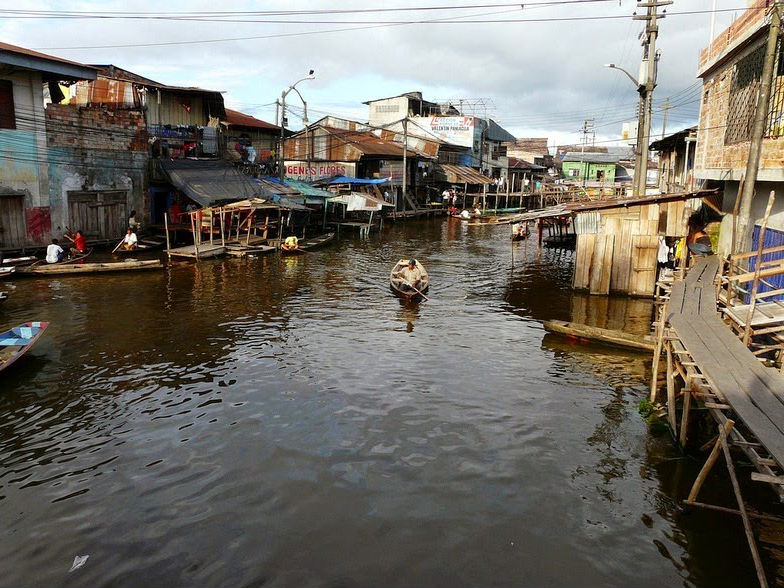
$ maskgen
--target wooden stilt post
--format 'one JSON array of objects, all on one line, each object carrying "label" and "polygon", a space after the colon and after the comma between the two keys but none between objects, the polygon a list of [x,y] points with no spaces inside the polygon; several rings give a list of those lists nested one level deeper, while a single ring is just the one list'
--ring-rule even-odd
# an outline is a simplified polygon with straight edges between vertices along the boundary
[{"label": "wooden stilt post", "polygon": [[681,447],[685,447],[687,439],[688,423],[689,425],[690,408],[692,397],[691,388],[690,386],[684,389],[683,404],[681,419],[679,440]]},{"label": "wooden stilt post", "polygon": [[196,225],[195,220],[195,213],[191,212],[189,214],[191,225],[193,237],[194,245],[194,252],[196,260],[198,261],[199,257],[198,241],[200,235],[198,235],[195,226]]},{"label": "wooden stilt post", "polygon": [[675,405],[675,391],[674,370],[671,346],[668,343],[666,350],[666,374],[667,396],[667,400],[668,420],[673,432],[673,435],[677,437],[677,431]]},{"label": "wooden stilt post", "polygon": [[164,221],[166,236],[166,241],[167,255],[171,261],[171,256],[170,249],[171,251],[170,243],[170,239],[168,223],[168,210],[166,210],[164,214]]},{"label": "wooden stilt post", "polygon": [[689,503],[695,501],[704,482],[717,459],[722,449],[722,433],[725,439],[730,433],[734,426],[734,421],[728,419],[724,425],[719,427],[720,433],[709,456],[695,480],[686,502]]},{"label": "wooden stilt post", "polygon": [[220,213],[220,217],[221,239],[221,245],[225,247],[225,217],[224,212],[222,207],[219,209]]},{"label": "wooden stilt post", "polygon": [[744,345],[748,345],[751,339],[752,331],[752,321],[756,302],[756,298],[759,286],[761,267],[764,245],[764,240],[769,218],[773,204],[775,200],[775,191],[771,191],[769,197],[766,209],[760,229],[758,241],[758,246],[755,264],[755,269],[753,283],[750,296],[743,341]]},{"label": "wooden stilt post", "polygon": [[214,234],[213,236],[214,228],[214,209],[210,209],[209,213],[210,215],[210,226],[209,224],[210,232],[210,245],[212,246],[214,243]]},{"label": "wooden stilt post", "polygon": [[719,443],[722,447],[731,481],[742,519],[746,536],[757,573],[759,582],[762,588],[767,588],[768,585],[749,519],[741,493],[732,459],[727,441],[727,435],[723,429],[720,429],[720,434]]}]

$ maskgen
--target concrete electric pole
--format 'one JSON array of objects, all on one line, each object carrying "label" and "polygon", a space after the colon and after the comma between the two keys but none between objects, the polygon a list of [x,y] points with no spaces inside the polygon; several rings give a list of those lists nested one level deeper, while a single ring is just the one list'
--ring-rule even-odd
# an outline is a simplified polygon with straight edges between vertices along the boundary
[{"label": "concrete electric pole", "polygon": [[737,252],[750,251],[752,246],[753,224],[750,217],[756,182],[758,174],[762,142],[765,132],[776,57],[776,49],[781,29],[781,18],[784,2],[780,0],[775,0],[772,10],[762,71],[750,139],[750,145],[738,216],[738,238],[736,244]]},{"label": "concrete electric pole", "polygon": [[647,170],[650,136],[653,91],[656,85],[656,73],[658,58],[656,51],[656,41],[658,34],[658,20],[664,18],[664,14],[657,14],[657,8],[672,4],[674,0],[652,0],[638,1],[637,8],[647,8],[646,15],[634,15],[632,19],[647,21],[643,39],[643,59],[641,64],[638,90],[640,94],[640,113],[638,123],[638,136],[633,196],[641,197],[645,195],[647,184]]}]

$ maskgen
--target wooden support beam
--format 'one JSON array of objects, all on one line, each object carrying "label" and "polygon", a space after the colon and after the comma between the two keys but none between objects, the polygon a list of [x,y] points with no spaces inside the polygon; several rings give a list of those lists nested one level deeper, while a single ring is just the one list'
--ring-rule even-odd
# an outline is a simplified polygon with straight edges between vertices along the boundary
[{"label": "wooden support beam", "polygon": [[673,435],[677,436],[675,396],[675,386],[672,354],[670,346],[667,346],[666,355],[667,360],[666,369],[667,404],[669,423],[673,433]]},{"label": "wooden support beam", "polygon": [[725,439],[734,426],[734,421],[728,419],[724,426],[719,428],[720,433],[717,437],[713,447],[712,451],[695,480],[687,499],[690,503],[695,501],[704,482],[719,456],[722,449],[722,434]]},{"label": "wooden support beam", "polygon": [[[726,513],[740,515],[741,513],[739,510],[701,502],[697,501],[692,502],[684,501],[683,500],[682,505],[688,507],[696,507],[708,509]],[[747,512],[747,515],[751,518],[781,523],[784,523],[784,519],[771,515],[760,513]]]},{"label": "wooden support beam", "polygon": [[683,406],[681,418],[680,433],[679,439],[681,447],[685,447],[687,439],[687,435],[692,394],[690,389],[688,388],[684,390]]},{"label": "wooden support beam", "polygon": [[752,472],[751,477],[752,481],[756,481],[768,483],[773,484],[784,484],[784,476],[779,476],[764,474],[757,472]]},{"label": "wooden support beam", "polygon": [[720,429],[720,435],[719,442],[722,447],[731,481],[738,505],[738,509],[742,518],[745,532],[756,570],[761,588],[767,588],[768,584],[766,578],[749,519],[741,493],[729,448],[727,441],[727,433],[724,429]]}]

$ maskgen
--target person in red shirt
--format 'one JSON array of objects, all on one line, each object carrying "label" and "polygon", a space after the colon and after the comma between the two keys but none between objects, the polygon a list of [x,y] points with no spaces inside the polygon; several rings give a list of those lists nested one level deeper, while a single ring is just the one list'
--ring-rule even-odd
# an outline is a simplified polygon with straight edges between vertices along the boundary
[{"label": "person in red shirt", "polygon": [[64,236],[74,244],[74,246],[70,248],[71,255],[75,256],[83,254],[87,251],[86,240],[84,235],[81,230],[77,230],[75,235],[73,238],[67,234]]}]

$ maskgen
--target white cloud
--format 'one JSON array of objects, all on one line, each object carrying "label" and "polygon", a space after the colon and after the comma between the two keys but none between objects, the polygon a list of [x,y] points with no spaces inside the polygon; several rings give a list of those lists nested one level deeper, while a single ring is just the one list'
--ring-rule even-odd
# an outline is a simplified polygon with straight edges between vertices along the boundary
[{"label": "white cloud", "polygon": [[[596,118],[597,136],[617,137],[623,120],[634,118],[637,96],[629,81],[619,72],[601,67],[611,61],[635,73],[642,53],[636,37],[643,25],[629,18],[636,4],[633,0],[579,6],[535,7],[476,17],[486,19],[624,16],[624,19],[484,24],[416,24],[337,33],[188,45],[80,50],[52,49],[43,51],[88,63],[112,63],[165,83],[225,90],[227,103],[266,119],[274,119],[274,102],[281,90],[313,68],[318,78],[298,86],[309,103],[312,121],[325,112],[365,119],[368,112],[362,100],[421,89],[427,98],[490,98],[495,105],[494,115],[501,124],[520,135],[559,136],[576,142],[583,119]],[[348,24],[270,24],[257,22],[213,23],[187,21],[111,20],[4,20],[0,21],[0,34],[5,41],[33,48],[153,43],[282,34],[353,26]],[[678,94],[695,82],[698,52],[708,42],[710,21],[709,14],[682,16],[673,14],[661,22],[659,47],[662,52],[656,101]],[[165,4],[145,0],[133,3],[133,11],[175,12],[259,10],[257,4],[249,1],[221,5],[205,0],[173,1]],[[369,4],[356,0],[341,2],[268,2],[262,9],[368,8]],[[337,15],[338,20],[430,19],[447,16],[443,13],[416,12]],[[698,102],[685,100],[670,112],[669,130],[685,125],[696,116]],[[90,11],[129,10],[127,2],[72,2],[66,9]],[[668,12],[710,9],[712,0],[676,0]],[[63,10],[61,2],[29,2],[25,9]],[[728,24],[733,14],[720,13],[716,33]],[[470,14],[499,13],[501,9],[473,9]],[[423,6],[410,0],[401,0],[394,5]],[[732,0],[719,0],[719,8],[727,8]],[[1,3],[7,8],[19,7],[10,1]]]}]

